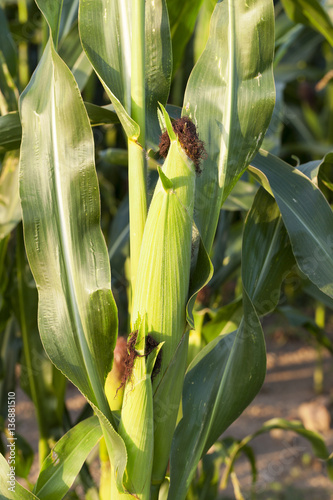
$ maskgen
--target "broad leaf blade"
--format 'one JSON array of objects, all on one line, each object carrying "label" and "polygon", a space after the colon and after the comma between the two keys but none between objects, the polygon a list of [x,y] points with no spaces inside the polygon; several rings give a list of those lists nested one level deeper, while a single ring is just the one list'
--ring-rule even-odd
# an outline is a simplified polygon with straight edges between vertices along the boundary
[{"label": "broad leaf blade", "polygon": [[38,499],[57,500],[65,495],[73,483],[88,455],[98,442],[102,436],[102,430],[98,418],[95,415],[81,422],[67,432],[56,444],[43,464],[33,492],[40,498]]},{"label": "broad leaf blade", "polygon": [[193,70],[189,79],[184,99],[183,114],[189,115],[197,125],[200,138],[205,142],[207,157],[203,164],[203,172],[197,181],[196,196],[196,223],[206,248],[210,252],[222,203],[228,195],[259,147],[269,123],[274,105],[274,84],[272,70],[274,43],[274,20],[273,3],[268,0],[253,1],[237,0],[218,1],[212,16],[209,38],[205,49]]},{"label": "broad leaf blade", "polygon": [[11,480],[11,470],[9,465],[7,461],[0,452],[0,498],[7,500],[38,500],[38,497],[20,485],[15,479],[15,468],[14,471],[13,480],[13,484],[8,484],[7,480]]},{"label": "broad leaf blade", "polygon": [[146,2],[145,33],[145,64],[146,96],[145,100],[146,106],[146,139],[149,146],[157,148],[159,142],[160,130],[157,111],[158,107],[158,103],[165,105],[168,99],[171,82],[172,66],[172,55],[171,40],[167,8],[164,0],[156,0],[153,2]]},{"label": "broad leaf blade", "polygon": [[180,500],[185,497],[197,465],[200,459],[221,434],[242,412],[252,400],[262,385],[265,374],[265,346],[260,323],[252,304],[245,291],[243,300],[244,312],[244,317],[237,331],[219,338],[206,346],[198,355],[191,364],[187,372],[185,379],[182,404],[183,408],[183,417],[176,429],[171,450],[169,499],[176,498]]},{"label": "broad leaf blade", "polygon": [[[98,187],[94,164],[92,135],[86,115],[72,75],[53,50],[49,43],[31,82],[22,96],[20,110],[23,132],[21,151],[21,181],[20,186],[26,247],[30,265],[39,289],[40,300],[39,313],[39,326],[43,340],[50,356],[64,373],[97,405],[96,396],[90,384],[102,385],[112,363],[112,353],[117,325],[115,304],[110,289],[110,274],[105,245],[99,225],[99,210]],[[93,366],[93,359],[100,361],[89,373],[89,362]],[[89,379],[92,375],[95,381]]]},{"label": "broad leaf blade", "polygon": [[[113,0],[81,0],[79,18],[80,33],[83,47],[113,104],[128,137],[136,139],[140,132],[139,127],[131,117],[131,6],[128,0],[120,2]],[[146,63],[145,71],[146,75],[146,131],[148,143],[153,146],[157,145],[160,132],[157,117],[157,106],[158,102],[165,104],[168,96],[171,80],[172,62],[170,33],[165,0],[155,0],[155,2],[146,2],[145,27],[146,55],[145,59]]]},{"label": "broad leaf blade", "polygon": [[172,39],[173,65],[173,71],[176,71],[182,60],[186,46],[193,32],[199,11],[204,0],[178,1],[180,0],[167,0],[167,4],[170,23],[170,27]]},{"label": "broad leaf blade", "polygon": [[246,220],[244,230],[242,251],[243,257],[250,254],[254,254],[262,266],[246,266],[243,273],[246,277],[246,288],[251,297],[258,315],[262,316],[274,310],[278,303],[280,294],[281,281],[288,271],[293,267],[294,261],[289,239],[283,223],[282,219],[278,206],[273,197],[268,194],[263,188],[260,188],[254,200],[254,202]]},{"label": "broad leaf blade", "polygon": [[42,12],[49,25],[51,32],[51,37],[52,35],[54,45],[57,46],[58,37],[59,33],[63,0],[52,1],[46,0],[35,0],[37,5]]},{"label": "broad leaf blade", "polygon": [[261,151],[252,162],[255,173],[269,183],[282,215],[283,221],[287,229],[297,263],[301,270],[326,294],[333,298],[333,254],[332,250],[333,218],[332,210],[320,190],[303,174],[278,158],[268,153]]},{"label": "broad leaf blade", "polygon": [[79,26],[82,45],[91,63],[113,104],[126,133],[130,137],[138,138],[140,132],[138,125],[130,118],[131,108],[130,80],[131,70],[130,37],[131,31],[129,21],[129,6],[127,0],[120,3],[114,0],[81,0],[79,11]]},{"label": "broad leaf blade", "polygon": [[333,44],[333,24],[324,6],[322,6],[319,0],[281,0],[283,6],[290,19],[296,23],[301,23],[311,27],[323,35],[332,46]]},{"label": "broad leaf blade", "polygon": [[72,74],[56,53],[50,38],[40,63],[20,101],[20,110],[23,133],[22,138],[20,172],[20,193],[22,205],[25,242],[28,259],[39,291],[39,329],[45,349],[53,362],[84,394],[98,413],[108,438],[112,444],[109,448],[115,469],[120,470],[117,477],[120,485],[126,462],[126,450],[122,440],[107,420],[112,418],[103,388],[105,379],[112,366],[113,351],[117,335],[117,311],[110,287],[111,278],[106,245],[100,227],[100,213],[98,183],[94,163],[94,150],[92,134],[87,115],[76,83]]}]

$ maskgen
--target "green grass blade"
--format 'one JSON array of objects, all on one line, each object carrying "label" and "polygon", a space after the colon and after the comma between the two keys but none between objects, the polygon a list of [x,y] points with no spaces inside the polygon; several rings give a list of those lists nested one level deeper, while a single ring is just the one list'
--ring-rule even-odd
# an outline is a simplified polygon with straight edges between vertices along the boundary
[{"label": "green grass blade", "polygon": [[238,0],[226,0],[218,2],[212,15],[209,38],[205,49],[190,75],[184,98],[183,114],[189,115],[197,125],[200,139],[205,142],[207,157],[203,164],[203,173],[197,181],[195,210],[196,216],[195,220],[206,248],[210,252],[222,203],[226,198],[261,144],[270,120],[274,105],[274,85],[272,67],[274,44],[274,20],[273,3],[269,0],[252,1]]},{"label": "green grass blade", "polygon": [[98,442],[102,436],[102,430],[98,418],[95,415],[81,422],[67,432],[56,444],[44,462],[34,488],[34,492],[39,499],[52,500],[57,500],[63,497],[72,485],[76,477],[80,471],[89,453]]}]

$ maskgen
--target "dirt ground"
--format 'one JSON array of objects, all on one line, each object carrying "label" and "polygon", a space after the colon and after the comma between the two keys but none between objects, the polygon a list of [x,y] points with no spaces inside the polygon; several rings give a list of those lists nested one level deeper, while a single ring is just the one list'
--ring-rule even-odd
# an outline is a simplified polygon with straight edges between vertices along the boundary
[{"label": "dirt ground", "polygon": [[[265,382],[260,392],[253,402],[223,436],[232,436],[239,439],[258,430],[263,423],[272,418],[298,419],[302,417],[307,426],[311,426],[322,433],[329,451],[333,451],[333,423],[330,425],[330,415],[333,399],[333,361],[329,354],[322,350],[322,363],[324,376],[322,393],[317,396],[314,387],[314,376],[316,364],[318,360],[318,350],[312,345],[299,338],[285,338],[284,334],[276,330],[267,342],[267,374]],[[328,479],[324,462],[314,457],[310,446],[306,440],[290,432],[275,430],[258,437],[251,442],[256,458],[258,476],[255,499],[276,500],[333,500],[333,483]],[[33,406],[25,395],[20,390],[17,394],[17,432],[23,435],[37,452],[38,437]],[[251,478],[250,466],[246,458],[241,457],[236,463],[235,470],[244,498],[250,498]],[[78,414],[84,403],[84,399],[74,386],[69,385],[67,393],[67,405],[73,417]],[[232,486],[228,484],[227,490],[221,491],[221,498],[226,499],[236,498]],[[34,484],[38,471],[37,458],[35,458],[29,478]],[[95,464],[94,475],[99,468]]]}]

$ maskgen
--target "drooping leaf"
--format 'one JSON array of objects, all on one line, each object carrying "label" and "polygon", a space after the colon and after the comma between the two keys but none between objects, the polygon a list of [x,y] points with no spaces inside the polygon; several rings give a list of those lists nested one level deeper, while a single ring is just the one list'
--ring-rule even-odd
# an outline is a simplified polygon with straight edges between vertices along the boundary
[{"label": "drooping leaf", "polygon": [[236,458],[238,454],[243,448],[245,446],[256,437],[264,433],[269,432],[273,429],[280,429],[294,432],[307,439],[310,443],[316,456],[321,459],[326,461],[329,477],[333,480],[333,459],[329,457],[329,453],[326,447],[324,440],[321,435],[316,432],[306,429],[301,422],[294,420],[290,421],[280,418],[274,418],[264,423],[262,427],[256,432],[244,438],[238,445],[234,446],[227,466],[223,474],[222,483],[226,483],[227,479],[231,472]]},{"label": "drooping leaf", "polygon": [[333,24],[324,6],[320,2],[319,0],[280,0],[289,18],[296,23],[301,23],[314,29],[322,34],[333,47]]},{"label": "drooping leaf", "polygon": [[[243,303],[243,319],[239,317],[241,310],[241,302],[231,304],[220,318],[218,314],[203,329],[213,340],[198,354],[189,367],[185,379],[182,404],[183,410],[183,418],[177,426],[172,445],[171,456],[170,499],[177,494],[180,498],[184,498],[199,459],[230,424],[244,409],[257,393],[263,381],[265,372],[265,347],[258,314],[264,314],[275,308],[279,298],[281,282],[285,274],[294,263],[290,245],[277,204],[262,187],[258,192],[248,216],[243,234],[242,257]],[[230,326],[234,321],[237,330],[230,333]]]},{"label": "drooping leaf", "polygon": [[57,500],[65,495],[73,483],[84,463],[87,457],[102,436],[102,430],[97,416],[93,416],[81,422],[67,432],[56,444],[46,459],[43,464],[34,488],[34,492],[40,500]]},{"label": "drooping leaf", "polygon": [[189,115],[197,126],[200,139],[204,141],[208,157],[202,163],[203,172],[197,180],[195,210],[196,216],[195,221],[208,252],[210,252],[216,228],[221,206],[261,144],[270,120],[274,105],[274,84],[272,70],[274,43],[274,20],[273,3],[267,0],[253,1],[238,0],[234,1],[225,0],[217,3],[211,19],[210,35],[205,49],[190,75],[184,98],[183,114]]},{"label": "drooping leaf", "polygon": [[320,190],[303,174],[278,158],[262,150],[253,160],[251,170],[265,182],[269,182],[270,186],[278,205],[291,242],[293,251],[298,265],[303,272],[326,294],[333,298],[333,254],[332,250],[333,218],[332,210]]}]

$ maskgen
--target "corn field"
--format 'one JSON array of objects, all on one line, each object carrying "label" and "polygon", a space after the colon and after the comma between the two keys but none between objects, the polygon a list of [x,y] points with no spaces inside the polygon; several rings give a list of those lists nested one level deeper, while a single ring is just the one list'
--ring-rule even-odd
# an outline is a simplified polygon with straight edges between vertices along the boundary
[{"label": "corn field", "polygon": [[[292,431],[310,441],[315,455],[325,462],[328,477],[333,480],[333,462],[324,438],[297,421],[278,418],[269,421],[254,434],[228,446],[222,435],[259,393],[266,375],[266,351],[261,319],[277,309],[291,321],[293,301],[285,286],[289,277],[298,276],[298,293],[328,311],[333,309],[333,3],[314,0],[94,0],[0,0],[0,306],[0,498],[16,500],[78,498],[109,500],[211,500],[223,498],[223,488],[231,479],[236,500],[245,498],[232,466],[242,451],[254,462],[248,443],[260,434],[276,428]],[[34,453],[15,427],[15,394],[19,384],[33,402],[39,435],[38,450],[39,473],[34,483],[28,478]],[[308,326],[316,345],[333,355],[332,337],[300,308],[300,323]],[[66,404],[66,387],[70,382],[81,392],[87,403],[76,422],[71,420]],[[100,472],[97,480],[89,470],[89,457],[94,452]]]}]

